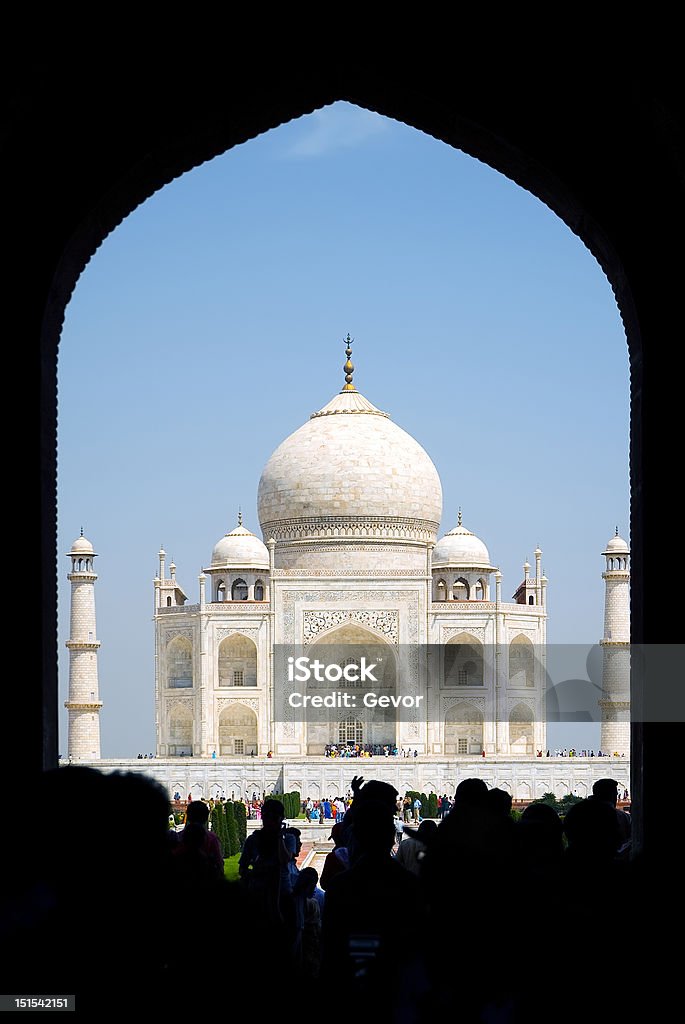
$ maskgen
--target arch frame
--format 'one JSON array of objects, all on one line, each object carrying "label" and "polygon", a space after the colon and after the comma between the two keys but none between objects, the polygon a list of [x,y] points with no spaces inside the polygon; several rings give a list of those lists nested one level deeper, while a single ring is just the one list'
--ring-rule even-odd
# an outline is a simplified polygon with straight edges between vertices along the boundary
[{"label": "arch frame", "polygon": [[[597,39],[598,58],[580,63],[572,41],[529,62],[512,46],[506,54],[478,55],[478,69],[463,55],[458,64],[438,52],[444,44],[431,35],[432,64],[419,72],[407,59],[398,73],[396,57],[367,37],[350,62],[344,32],[321,53],[290,40],[287,47],[272,47],[265,27],[265,45],[251,52],[249,90],[243,74],[203,47],[183,54],[188,73],[175,83],[163,55],[145,47],[129,49],[125,80],[116,71],[117,40],[88,56],[65,38],[37,64],[31,41],[16,41],[12,67],[35,70],[35,75],[15,74],[4,119],[8,207],[4,242],[15,255],[18,288],[8,288],[5,316],[18,326],[19,353],[27,353],[30,374],[40,381],[41,667],[39,686],[16,696],[21,703],[23,763],[37,771],[57,765],[56,466],[56,354],[65,308],[81,272],[102,241],[136,206],[180,174],[277,125],[341,98],[405,122],[483,161],[541,199],[581,238],[610,281],[626,331],[631,361],[631,528],[632,550],[631,628],[634,643],[658,642],[661,612],[647,596],[659,594],[658,557],[648,558],[645,523],[669,502],[665,484],[645,475],[646,454],[666,435],[681,436],[676,385],[683,375],[675,365],[684,356],[666,342],[681,317],[679,274],[675,261],[654,259],[685,226],[685,191],[679,171],[682,151],[683,98],[678,77],[666,59],[648,75],[636,70],[633,51]],[[678,750],[677,724],[632,725],[631,792],[645,796],[650,785],[645,762],[653,758],[655,780],[665,771],[664,752]],[[661,829],[657,783],[651,790],[654,835]],[[637,846],[642,843],[643,799],[634,805]],[[547,105],[530,104],[544,80]],[[409,49],[422,47],[421,31],[406,41]],[[630,160],[625,160],[624,139],[631,139]],[[36,166],[41,168],[39,193],[34,186]],[[40,370],[33,362],[40,337]],[[87,82],[89,103],[80,103]],[[649,345],[649,373],[643,353]]]}]

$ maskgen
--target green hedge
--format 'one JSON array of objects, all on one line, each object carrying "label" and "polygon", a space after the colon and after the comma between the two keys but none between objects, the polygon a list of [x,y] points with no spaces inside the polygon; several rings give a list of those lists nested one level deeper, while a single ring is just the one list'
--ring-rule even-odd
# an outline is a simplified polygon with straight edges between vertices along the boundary
[{"label": "green hedge", "polygon": [[421,802],[420,818],[438,818],[437,794],[432,792],[428,795],[425,793],[411,790],[407,790],[405,796],[409,797],[412,803],[411,812],[413,819],[413,806],[414,800],[418,797]]},{"label": "green hedge", "polygon": [[212,809],[210,815],[211,827],[220,842],[223,857],[229,856],[227,849],[227,839],[225,829],[225,819],[222,807],[220,803],[216,803]]},{"label": "green hedge", "polygon": [[228,840],[228,848],[225,856],[230,857],[240,852],[241,847],[233,802],[227,801],[224,806],[224,810]]},{"label": "green hedge", "polygon": [[242,847],[247,835],[247,813],[245,805],[242,801],[235,801],[233,804],[233,808],[234,816],[237,828],[238,838]]},{"label": "green hedge", "polygon": [[299,791],[294,791],[283,794],[272,793],[268,798],[279,800],[283,803],[286,819],[292,819],[298,818],[301,812],[301,797]]}]

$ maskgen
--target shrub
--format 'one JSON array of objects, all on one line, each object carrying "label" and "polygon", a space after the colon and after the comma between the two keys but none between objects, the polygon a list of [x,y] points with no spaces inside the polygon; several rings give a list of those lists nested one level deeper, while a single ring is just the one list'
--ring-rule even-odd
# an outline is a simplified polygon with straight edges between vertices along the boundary
[{"label": "shrub", "polygon": [[232,856],[240,852],[240,844],[238,831],[234,809],[234,805],[230,800],[225,805],[225,812],[229,844],[228,856]]},{"label": "shrub", "polygon": [[235,801],[233,804],[233,810],[237,831],[238,838],[241,848],[247,836],[247,814],[245,804],[241,801]]}]

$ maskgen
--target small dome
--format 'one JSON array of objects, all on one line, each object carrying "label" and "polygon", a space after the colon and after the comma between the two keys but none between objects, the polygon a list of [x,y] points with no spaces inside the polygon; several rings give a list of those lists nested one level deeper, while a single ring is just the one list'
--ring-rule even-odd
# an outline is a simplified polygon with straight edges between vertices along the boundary
[{"label": "small dome", "polygon": [[72,544],[69,554],[94,554],[94,550],[92,544],[82,533]]},{"label": "small dome", "polygon": [[433,551],[432,563],[433,567],[455,567],[492,568],[489,553],[484,543],[474,534],[460,524],[439,540]]},{"label": "small dome", "polygon": [[616,533],[607,544],[606,549],[606,553],[629,553],[629,546],[625,540]]},{"label": "small dome", "polygon": [[240,524],[232,531],[219,540],[213,550],[211,564],[212,568],[226,568],[235,567],[264,569],[268,570],[270,566],[268,550],[261,540]]}]

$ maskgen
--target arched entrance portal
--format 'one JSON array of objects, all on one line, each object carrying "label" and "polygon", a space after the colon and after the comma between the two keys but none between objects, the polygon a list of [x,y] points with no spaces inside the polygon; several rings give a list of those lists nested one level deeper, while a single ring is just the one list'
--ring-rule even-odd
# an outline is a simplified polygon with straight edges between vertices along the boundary
[{"label": "arched entrance portal", "polygon": [[[359,666],[362,656],[377,666],[374,672],[377,682],[341,679],[336,681],[322,683],[318,692],[325,694],[337,692],[350,694],[355,700],[354,712],[344,707],[331,709],[317,716],[320,720],[308,720],[306,727],[306,749],[308,754],[324,754],[327,746],[357,746],[368,747],[380,753],[384,745],[395,745],[397,734],[396,714],[392,709],[366,708],[362,704],[365,690],[380,694],[394,694],[397,676],[396,659],[392,645],[359,625],[351,623],[332,630],[313,643],[308,651],[310,658],[318,657],[327,664],[335,663],[342,669]],[[336,647],[332,653],[321,649],[327,647]]]}]

